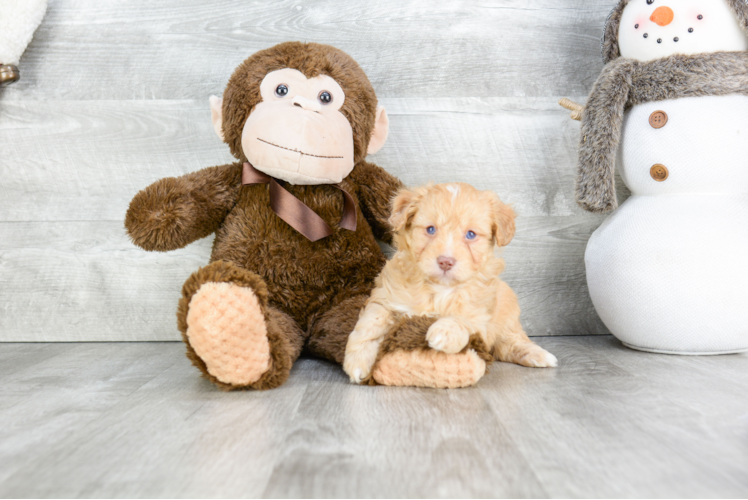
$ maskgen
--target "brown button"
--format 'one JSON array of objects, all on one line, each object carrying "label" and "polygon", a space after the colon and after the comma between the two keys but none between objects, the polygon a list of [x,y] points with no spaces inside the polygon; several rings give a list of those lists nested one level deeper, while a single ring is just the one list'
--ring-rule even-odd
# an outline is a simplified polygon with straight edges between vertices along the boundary
[{"label": "brown button", "polygon": [[654,164],[650,170],[650,174],[653,179],[658,182],[662,182],[666,180],[669,175],[669,171],[664,165],[660,164]]},{"label": "brown button", "polygon": [[653,128],[658,129],[663,127],[667,124],[668,120],[667,114],[663,111],[658,110],[652,113],[649,118],[649,123]]}]

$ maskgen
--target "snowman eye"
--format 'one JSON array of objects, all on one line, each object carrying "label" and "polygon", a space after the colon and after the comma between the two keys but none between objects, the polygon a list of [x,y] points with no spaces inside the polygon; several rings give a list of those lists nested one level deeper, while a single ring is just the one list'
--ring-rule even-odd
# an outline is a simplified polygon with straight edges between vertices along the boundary
[{"label": "snowman eye", "polygon": [[647,4],[650,5],[654,3],[654,0],[646,0]]}]

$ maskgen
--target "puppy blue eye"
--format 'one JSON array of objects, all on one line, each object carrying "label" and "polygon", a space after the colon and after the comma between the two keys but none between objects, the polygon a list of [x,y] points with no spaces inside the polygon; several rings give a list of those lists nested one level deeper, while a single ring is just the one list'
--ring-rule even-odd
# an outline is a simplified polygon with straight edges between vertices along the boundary
[{"label": "puppy blue eye", "polygon": [[426,228],[427,232],[427,233],[431,235],[435,234],[436,230],[435,226],[430,226]]},{"label": "puppy blue eye", "polygon": [[472,240],[475,239],[476,235],[476,233],[470,230],[466,233],[466,237],[468,240]]}]

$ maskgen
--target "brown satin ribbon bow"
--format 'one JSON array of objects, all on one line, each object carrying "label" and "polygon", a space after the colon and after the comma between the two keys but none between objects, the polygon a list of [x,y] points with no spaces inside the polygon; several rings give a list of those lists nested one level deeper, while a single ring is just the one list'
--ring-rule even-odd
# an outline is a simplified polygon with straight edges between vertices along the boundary
[{"label": "brown satin ribbon bow", "polygon": [[[242,185],[269,184],[270,204],[274,212],[283,220],[312,242],[317,241],[332,234],[332,230],[326,222],[314,211],[279,184],[276,179],[256,169],[246,161],[243,165],[242,180]],[[357,217],[355,204],[352,196],[339,185],[330,185],[337,188],[342,192],[344,199],[344,207],[339,226],[344,229],[355,231]]]}]

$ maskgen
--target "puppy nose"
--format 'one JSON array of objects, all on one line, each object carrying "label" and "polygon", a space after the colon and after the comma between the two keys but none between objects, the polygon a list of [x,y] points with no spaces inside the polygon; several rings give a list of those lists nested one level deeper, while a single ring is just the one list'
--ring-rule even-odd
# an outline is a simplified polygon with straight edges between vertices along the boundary
[{"label": "puppy nose", "polygon": [[661,6],[655,10],[650,18],[651,21],[663,27],[669,25],[673,21],[674,17],[674,13],[672,9],[666,6]]},{"label": "puppy nose", "polygon": [[450,257],[443,256],[439,256],[437,259],[438,266],[444,271],[448,271],[455,265],[456,261],[454,258]]}]

